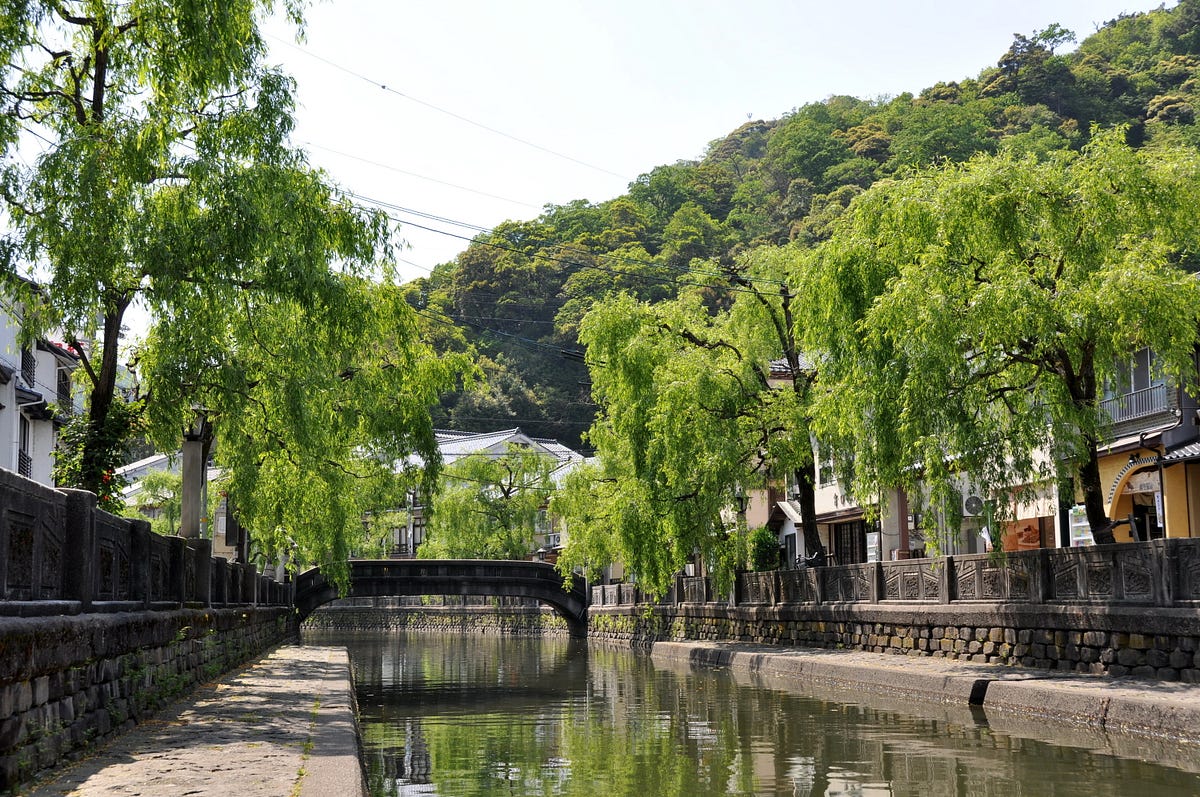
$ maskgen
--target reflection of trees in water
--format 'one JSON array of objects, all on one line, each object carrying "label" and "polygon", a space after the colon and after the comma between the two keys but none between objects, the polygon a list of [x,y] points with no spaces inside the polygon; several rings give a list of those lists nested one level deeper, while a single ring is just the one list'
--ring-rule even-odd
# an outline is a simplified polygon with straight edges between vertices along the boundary
[{"label": "reflection of trees in water", "polygon": [[508,794],[691,797],[728,794],[909,796],[1012,795],[1115,797],[1129,793],[1131,784],[1150,785],[1156,795],[1193,794],[1199,782],[1193,774],[1167,772],[1131,759],[1045,743],[1024,733],[998,731],[969,709],[880,698],[858,691],[798,686],[746,674],[666,669],[628,651],[597,646],[583,654],[563,641],[499,640],[490,638],[428,637],[354,651],[361,707],[372,787],[376,795],[402,794],[401,783],[422,784],[420,793],[462,796]]}]

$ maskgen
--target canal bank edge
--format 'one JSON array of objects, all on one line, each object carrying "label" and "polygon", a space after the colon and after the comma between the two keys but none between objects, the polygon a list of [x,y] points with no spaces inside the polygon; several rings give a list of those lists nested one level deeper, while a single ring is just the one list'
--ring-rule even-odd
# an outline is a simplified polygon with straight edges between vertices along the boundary
[{"label": "canal bank edge", "polygon": [[89,758],[56,772],[54,780],[37,785],[26,797],[94,797],[133,790],[142,797],[227,797],[231,792],[299,797],[365,797],[367,790],[359,752],[359,734],[352,676],[347,652],[343,647],[286,645],[202,688],[95,751]]},{"label": "canal bank edge", "polygon": [[1200,744],[1200,689],[1186,684],[1019,670],[1009,667],[922,657],[889,656],[871,652],[793,648],[742,643],[700,642],[655,642],[650,649],[652,659],[661,662],[736,669],[799,683],[807,682],[882,695],[966,706],[981,706],[985,714],[1013,715],[1089,727],[1107,732]]}]

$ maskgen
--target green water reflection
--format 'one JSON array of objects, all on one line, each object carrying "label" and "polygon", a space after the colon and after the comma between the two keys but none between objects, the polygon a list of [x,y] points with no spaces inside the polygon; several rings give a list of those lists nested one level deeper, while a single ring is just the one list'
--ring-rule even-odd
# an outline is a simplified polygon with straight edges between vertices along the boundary
[{"label": "green water reflection", "polygon": [[555,639],[411,635],[313,636],[310,641],[348,646],[357,682],[366,767],[372,796],[427,795],[471,797],[487,795],[697,797],[704,795],[1004,795],[1087,795],[1200,795],[1200,752],[1193,748],[1112,738],[1095,732],[985,717],[970,709],[893,701],[851,691],[812,692],[784,682],[765,682],[746,674],[664,667],[626,651]]}]

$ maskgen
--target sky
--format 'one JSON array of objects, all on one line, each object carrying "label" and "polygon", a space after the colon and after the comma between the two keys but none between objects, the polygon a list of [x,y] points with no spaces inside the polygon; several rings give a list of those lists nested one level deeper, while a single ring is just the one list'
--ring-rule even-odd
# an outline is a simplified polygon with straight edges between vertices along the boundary
[{"label": "sky", "polygon": [[420,277],[466,248],[470,235],[508,219],[534,219],[548,203],[601,202],[625,193],[630,182],[659,165],[703,157],[707,145],[751,119],[776,119],[796,108],[837,94],[879,99],[973,76],[996,63],[1018,33],[1028,35],[1057,21],[1081,39],[1118,14],[1156,9],[1163,0],[870,0],[853,3],[803,0],[439,0],[417,3],[389,0],[324,0],[307,8],[304,42],[297,44],[295,27],[275,18],[266,27],[272,60],[297,80],[297,125],[293,139],[338,186],[365,202],[386,202],[408,246],[397,253],[404,278]]}]

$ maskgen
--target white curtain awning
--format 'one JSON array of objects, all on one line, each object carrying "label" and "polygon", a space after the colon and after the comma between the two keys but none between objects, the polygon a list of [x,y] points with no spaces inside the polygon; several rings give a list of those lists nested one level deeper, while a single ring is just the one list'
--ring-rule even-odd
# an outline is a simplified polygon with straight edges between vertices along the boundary
[{"label": "white curtain awning", "polygon": [[789,501],[784,501],[777,504],[780,510],[797,525],[801,524],[802,520],[799,508],[795,502]]}]

